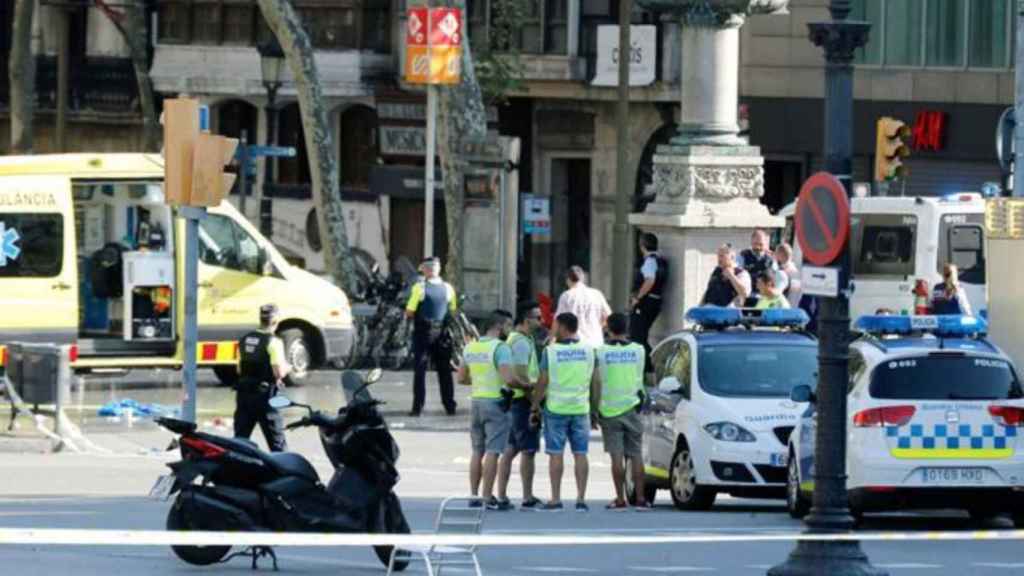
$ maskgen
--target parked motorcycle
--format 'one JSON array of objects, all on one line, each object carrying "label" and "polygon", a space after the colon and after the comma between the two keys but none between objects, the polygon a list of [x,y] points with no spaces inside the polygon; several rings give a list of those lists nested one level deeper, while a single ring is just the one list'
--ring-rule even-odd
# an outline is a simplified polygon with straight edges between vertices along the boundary
[{"label": "parked motorcycle", "polygon": [[[150,494],[162,501],[177,493],[167,517],[167,530],[234,531],[280,531],[334,533],[407,533],[411,532],[394,489],[399,479],[396,465],[400,451],[376,406],[383,403],[372,398],[366,388],[381,377],[379,368],[365,378],[355,371],[345,371],[340,379],[348,404],[333,417],[277,394],[269,402],[274,408],[303,407],[309,413],[286,429],[316,426],[327,456],[335,472],[325,487],[311,464],[298,453],[266,453],[249,440],[218,436],[197,431],[195,423],[160,417],[156,423],[180,436],[181,460],[168,464],[173,473],[160,477]],[[238,556],[251,556],[254,568],[259,557],[269,556],[278,567],[272,549],[258,546],[229,556],[230,546],[171,546],[176,556],[192,565],[208,565],[224,562]],[[386,567],[392,546],[374,546],[375,554]],[[409,562],[401,554],[395,564],[398,570],[404,569]]]}]

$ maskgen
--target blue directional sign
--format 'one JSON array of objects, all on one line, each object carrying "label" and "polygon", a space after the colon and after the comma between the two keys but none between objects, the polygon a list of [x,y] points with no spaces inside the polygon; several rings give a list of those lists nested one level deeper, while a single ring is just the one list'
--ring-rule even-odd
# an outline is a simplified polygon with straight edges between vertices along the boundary
[{"label": "blue directional sign", "polygon": [[247,154],[251,157],[258,157],[262,156],[273,157],[295,157],[297,153],[295,147],[267,146],[247,146]]},{"label": "blue directional sign", "polygon": [[16,229],[6,229],[4,222],[0,222],[0,267],[6,266],[8,259],[12,261],[17,260],[22,250],[17,246],[17,242],[20,240],[20,236]]}]

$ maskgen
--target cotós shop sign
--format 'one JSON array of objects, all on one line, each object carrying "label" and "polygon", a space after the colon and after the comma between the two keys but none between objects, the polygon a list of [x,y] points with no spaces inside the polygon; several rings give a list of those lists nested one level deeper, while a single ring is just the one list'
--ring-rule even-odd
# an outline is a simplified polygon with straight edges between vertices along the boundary
[{"label": "cot\u00f3s shop sign", "polygon": [[[657,28],[652,25],[633,25],[630,31],[631,39],[629,82],[630,86],[647,86],[654,83],[656,74]],[[591,84],[595,86],[618,86],[619,62],[619,27],[615,25],[598,26],[597,37],[597,55],[596,72]]]}]

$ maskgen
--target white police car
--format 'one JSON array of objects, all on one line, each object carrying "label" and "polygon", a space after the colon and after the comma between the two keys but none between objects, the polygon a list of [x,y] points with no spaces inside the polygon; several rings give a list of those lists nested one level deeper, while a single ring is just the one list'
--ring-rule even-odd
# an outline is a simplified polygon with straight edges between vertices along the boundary
[{"label": "white police car", "polygon": [[[865,334],[851,344],[847,431],[847,484],[852,512],[858,518],[863,512],[912,508],[966,509],[975,518],[1011,512],[1018,527],[1024,522],[1024,429],[1024,394],[1011,361],[984,337],[984,320],[961,316],[866,316],[858,320],[856,327]],[[809,399],[813,402],[789,441],[787,503],[791,516],[800,517],[808,511],[813,482],[816,419],[811,388],[803,386],[794,390],[792,400]]]},{"label": "white police car", "polygon": [[802,329],[808,319],[802,310],[744,310],[720,308],[691,308],[686,317],[698,327],[681,331],[660,342],[651,355],[658,383],[644,409],[645,432],[643,452],[648,501],[652,501],[658,489],[668,489],[677,508],[691,510],[709,509],[719,492],[745,497],[783,497],[786,479],[785,454],[788,437],[806,407],[790,400],[791,389],[815,382],[817,367],[817,340]]}]

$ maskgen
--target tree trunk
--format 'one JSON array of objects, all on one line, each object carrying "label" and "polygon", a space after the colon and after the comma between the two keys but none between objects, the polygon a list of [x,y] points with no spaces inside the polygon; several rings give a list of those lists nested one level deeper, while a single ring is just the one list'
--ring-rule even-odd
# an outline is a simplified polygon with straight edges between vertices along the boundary
[{"label": "tree trunk", "polygon": [[147,37],[147,30],[145,18],[145,0],[136,0],[125,6],[123,13],[116,12],[103,0],[96,0],[96,5],[103,12],[119,31],[129,50],[138,89],[139,102],[144,124],[144,137],[143,150],[149,152],[158,152],[162,143],[162,130],[156,110],[155,97],[149,72]]},{"label": "tree trunk", "polygon": [[355,294],[355,269],[349,246],[339,185],[340,170],[335,161],[334,148],[327,112],[323,105],[323,96],[312,45],[303,25],[290,0],[258,0],[264,18],[282,47],[297,90],[304,135],[309,157],[313,196],[327,269],[334,282],[350,294]]},{"label": "tree trunk", "polygon": [[11,150],[14,154],[31,154],[34,146],[33,135],[33,123],[35,92],[35,60],[31,47],[34,15],[36,4],[36,0],[16,0],[12,34],[12,43],[9,59]]},{"label": "tree trunk", "polygon": [[[486,136],[486,111],[476,77],[470,43],[463,41],[462,65],[460,84],[439,87],[439,117],[437,125],[438,151],[443,172],[445,207],[448,236],[448,250],[445,277],[460,292],[463,287],[463,240],[461,232],[464,207],[464,177],[468,166],[461,151],[464,143],[484,140]],[[442,4],[460,9],[466,14],[466,0],[444,0]]]}]

